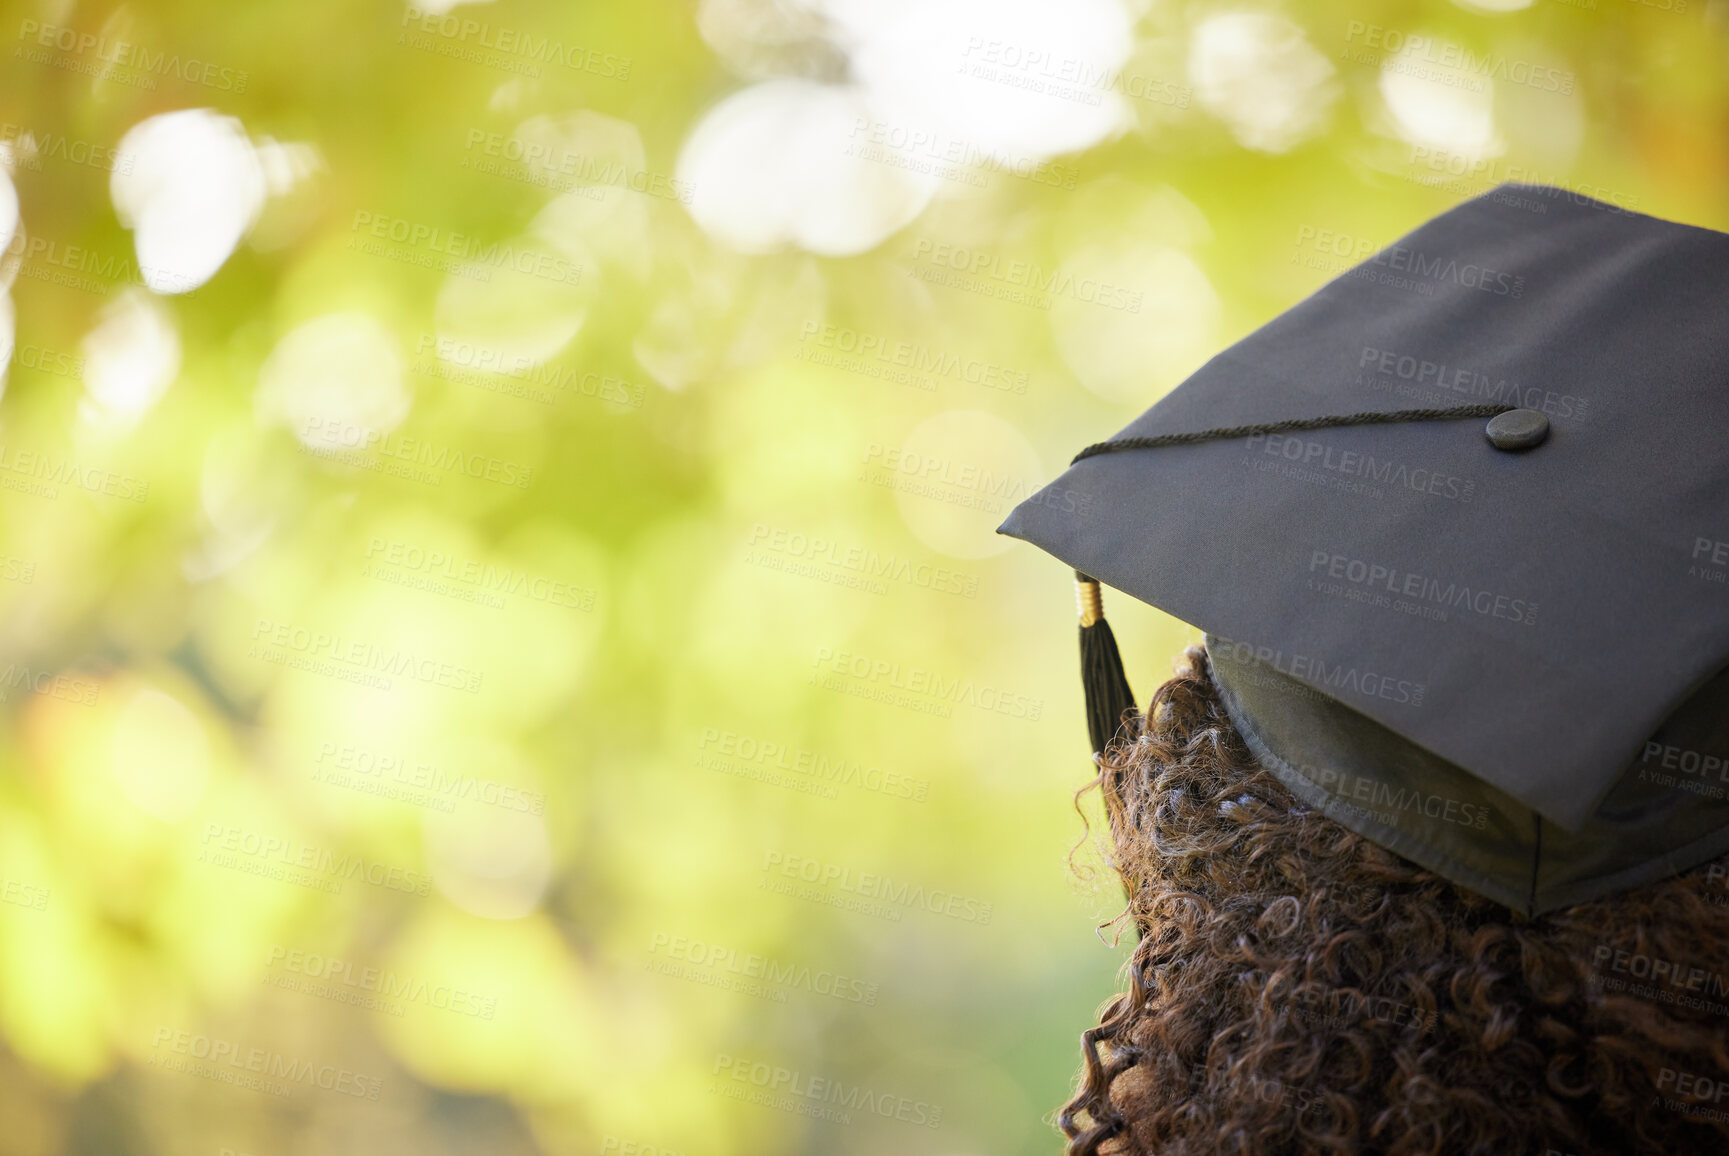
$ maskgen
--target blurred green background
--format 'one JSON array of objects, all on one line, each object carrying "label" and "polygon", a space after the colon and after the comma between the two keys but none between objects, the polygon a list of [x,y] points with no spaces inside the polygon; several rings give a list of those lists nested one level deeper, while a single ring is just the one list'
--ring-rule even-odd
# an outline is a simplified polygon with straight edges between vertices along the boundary
[{"label": "blurred green background", "polygon": [[[1009,508],[1231,341],[1435,213],[1506,180],[1544,182],[1662,217],[1729,226],[1729,5],[1685,0],[1427,4],[757,0],[561,4],[510,0],[425,11],[384,3],[6,5],[0,108],[7,370],[0,447],[0,1154],[1031,1154],[1060,1148],[1049,1121],[1128,947],[1100,928],[1118,907],[1070,797],[1087,776],[1068,572],[992,531]],[[1110,603],[1138,690],[1150,692],[1188,632],[1121,598]]]}]

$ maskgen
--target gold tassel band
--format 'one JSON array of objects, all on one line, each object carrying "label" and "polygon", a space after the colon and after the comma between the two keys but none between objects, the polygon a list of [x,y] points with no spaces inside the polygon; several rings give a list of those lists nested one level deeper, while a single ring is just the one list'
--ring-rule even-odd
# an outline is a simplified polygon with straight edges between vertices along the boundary
[{"label": "gold tassel band", "polygon": [[1090,627],[1104,618],[1100,585],[1096,580],[1077,572],[1076,577],[1076,597],[1081,627]]}]

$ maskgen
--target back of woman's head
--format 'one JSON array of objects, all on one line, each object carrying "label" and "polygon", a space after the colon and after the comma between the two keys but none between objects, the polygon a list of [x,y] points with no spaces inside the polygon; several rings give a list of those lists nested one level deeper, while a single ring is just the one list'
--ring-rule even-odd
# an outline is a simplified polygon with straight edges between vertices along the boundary
[{"label": "back of woman's head", "polygon": [[1084,1068],[1076,1094],[1058,1117],[1072,1153],[1245,1154],[1367,1153],[1504,1156],[1729,1153],[1729,875],[1721,860],[1643,888],[1529,919],[1401,858],[1301,803],[1256,762],[1233,728],[1197,646],[1153,698],[1140,733],[1105,755],[1098,782],[1111,817],[1113,857],[1130,897],[1123,919],[1141,934],[1128,966],[1127,986],[1083,1038]]}]

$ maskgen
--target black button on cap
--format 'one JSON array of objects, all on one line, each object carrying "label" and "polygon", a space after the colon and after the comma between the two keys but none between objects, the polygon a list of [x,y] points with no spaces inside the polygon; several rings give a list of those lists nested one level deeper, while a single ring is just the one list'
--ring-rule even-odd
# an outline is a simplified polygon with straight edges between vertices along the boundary
[{"label": "black button on cap", "polygon": [[1546,415],[1538,411],[1527,409],[1513,409],[1501,413],[1490,419],[1485,430],[1488,440],[1498,449],[1510,451],[1531,448],[1543,442],[1549,433],[1550,425]]}]

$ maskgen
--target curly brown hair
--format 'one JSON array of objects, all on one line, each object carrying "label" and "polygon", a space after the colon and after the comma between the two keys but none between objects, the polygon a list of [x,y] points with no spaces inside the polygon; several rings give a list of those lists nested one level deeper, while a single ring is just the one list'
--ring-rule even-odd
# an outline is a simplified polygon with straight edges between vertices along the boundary
[{"label": "curly brown hair", "polygon": [[1109,856],[1130,898],[1115,922],[1141,934],[1125,970],[1127,991],[1109,1001],[1081,1042],[1084,1067],[1075,1094],[1056,1117],[1072,1156],[1345,1154],[1680,1154],[1729,1152],[1729,1008],[1695,994],[1729,975],[1729,911],[1724,859],[1644,888],[1529,919],[1396,855],[1302,804],[1256,761],[1236,733],[1211,680],[1204,649],[1191,646],[1148,707],[1141,726],[1102,757],[1098,778],[1111,828]]}]

